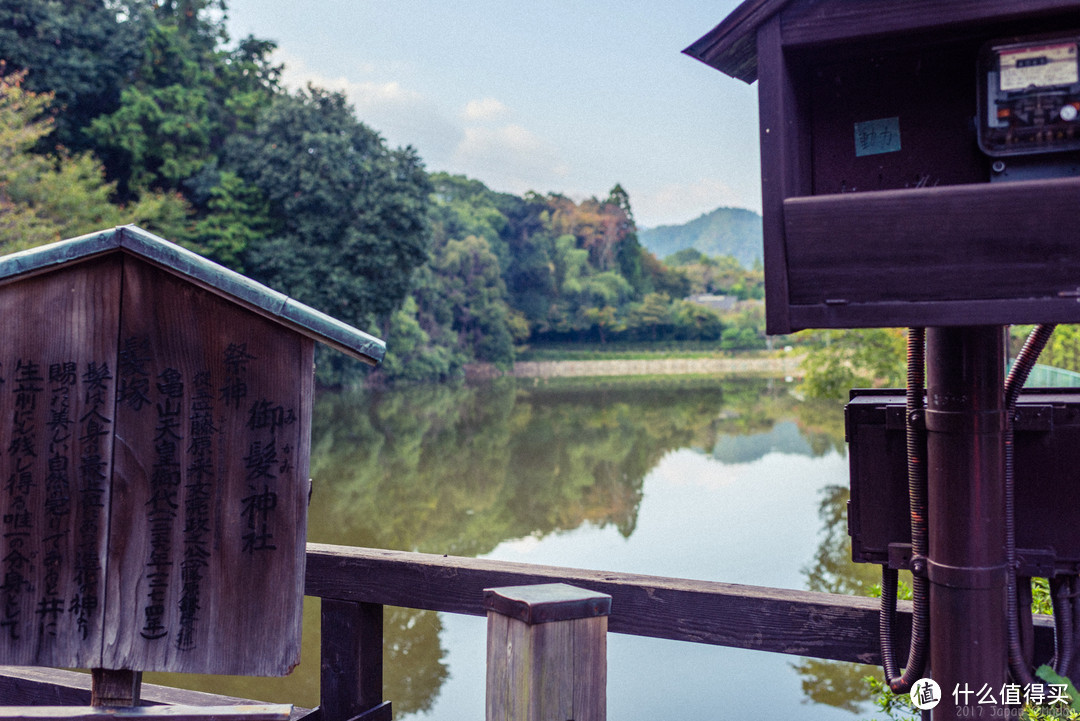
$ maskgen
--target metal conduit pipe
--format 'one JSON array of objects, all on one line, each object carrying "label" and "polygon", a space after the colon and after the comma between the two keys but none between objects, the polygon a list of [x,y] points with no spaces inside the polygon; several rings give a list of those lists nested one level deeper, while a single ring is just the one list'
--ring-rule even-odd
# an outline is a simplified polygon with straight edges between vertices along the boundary
[{"label": "metal conduit pipe", "polygon": [[893,644],[898,572],[884,565],[882,572],[882,587],[879,632],[883,668],[887,683],[893,692],[899,694],[910,692],[911,685],[922,676],[928,654],[929,626],[929,584],[923,568],[928,552],[928,542],[926,486],[927,482],[926,441],[924,418],[925,370],[925,330],[921,328],[909,328],[907,341],[906,436],[909,501],[913,558],[913,609],[911,636],[907,663],[902,674],[898,671]]},{"label": "metal conduit pipe", "polygon": [[[1005,436],[1005,520],[1007,571],[1007,640],[1009,667],[1015,681],[1022,685],[1038,683],[1026,661],[1020,638],[1017,596],[1017,572],[1015,527],[1014,423],[1017,403],[1021,389],[1026,381],[1039,355],[1051,336],[1056,325],[1049,324],[1036,326],[1029,335],[1005,382],[1006,431]],[[1030,614],[1030,608],[1024,611]]]},{"label": "metal conduit pipe", "polygon": [[1072,576],[1058,576],[1050,580],[1051,595],[1055,625],[1055,648],[1054,669],[1063,676],[1071,663],[1074,651],[1073,612],[1071,593],[1072,589]]},{"label": "metal conduit pipe", "polygon": [[1077,602],[1077,596],[1080,591],[1080,577],[1074,576],[1069,577],[1069,595],[1073,635],[1073,646],[1074,652],[1072,658],[1068,659],[1068,664],[1063,666],[1059,671],[1060,675],[1072,678],[1071,674],[1076,654],[1075,649],[1080,648],[1080,603]]}]

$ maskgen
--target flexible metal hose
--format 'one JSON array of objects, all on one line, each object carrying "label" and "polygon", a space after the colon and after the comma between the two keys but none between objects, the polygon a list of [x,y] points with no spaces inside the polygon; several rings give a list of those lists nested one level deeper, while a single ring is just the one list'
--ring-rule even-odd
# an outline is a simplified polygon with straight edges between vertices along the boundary
[{"label": "flexible metal hose", "polygon": [[[926,517],[926,444],[924,418],[925,370],[925,330],[921,328],[910,328],[907,339],[906,445],[913,566],[923,564],[928,554],[928,533]],[[912,684],[921,677],[926,663],[929,634],[929,587],[925,574],[917,571],[913,575],[913,616],[908,659],[903,674],[899,673],[893,653],[893,637],[898,579],[897,571],[884,566],[882,572],[881,610],[879,617],[879,633],[883,668],[887,683],[893,692],[899,694],[910,692]]]},{"label": "flexible metal hose", "polygon": [[1036,326],[1029,335],[1006,380],[1004,389],[1006,420],[1005,449],[1005,519],[1007,570],[1007,641],[1010,670],[1015,681],[1022,685],[1037,683],[1026,661],[1020,638],[1017,597],[1017,572],[1015,527],[1014,423],[1017,403],[1021,389],[1026,381],[1039,355],[1051,336],[1055,326],[1050,324]]},{"label": "flexible metal hose", "polygon": [[1074,642],[1072,594],[1072,576],[1058,576],[1050,580],[1051,595],[1055,625],[1055,656],[1054,667],[1059,674],[1066,675],[1074,653]]}]

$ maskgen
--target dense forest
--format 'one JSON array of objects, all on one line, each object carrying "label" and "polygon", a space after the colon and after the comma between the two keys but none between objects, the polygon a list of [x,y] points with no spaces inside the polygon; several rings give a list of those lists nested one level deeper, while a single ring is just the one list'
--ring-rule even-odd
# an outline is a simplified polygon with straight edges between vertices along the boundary
[{"label": "dense forest", "polygon": [[[471,361],[511,366],[517,347],[556,341],[681,340],[715,341],[730,349],[762,346],[761,271],[692,251],[663,262],[640,246],[628,194],[616,183],[607,196],[576,201],[557,193],[506,195],[465,177],[429,173],[414,148],[389,148],[378,133],[358,119],[343,95],[312,86],[292,92],[283,86],[273,40],[228,37],[225,0],[0,0],[0,252],[9,252],[123,223],[135,223],[388,341],[388,358],[367,382],[455,379]],[[318,360],[320,382],[334,384],[356,383],[360,371],[339,354],[325,353]],[[686,299],[694,294],[729,294],[745,302],[719,310]]]}]

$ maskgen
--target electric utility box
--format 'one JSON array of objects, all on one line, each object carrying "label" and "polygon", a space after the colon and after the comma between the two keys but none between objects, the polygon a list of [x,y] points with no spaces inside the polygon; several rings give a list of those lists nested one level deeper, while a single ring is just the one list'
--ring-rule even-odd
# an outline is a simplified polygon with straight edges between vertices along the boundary
[{"label": "electric utility box", "polygon": [[[1080,485],[1077,481],[1077,470],[1080,466],[1080,389],[1037,388],[1023,391],[1018,402],[1015,423],[1015,493],[1018,576],[1052,577],[1060,573],[1074,574],[1080,571],[1080,527],[1075,522],[1076,509],[1080,507]],[[849,451],[851,494],[848,506],[848,526],[854,561],[910,570],[911,538],[905,439],[905,395],[903,390],[855,390],[845,412],[845,430]]]},{"label": "electric utility box", "polygon": [[758,82],[763,201],[767,329],[772,334],[810,328],[989,325],[1080,321],[1080,65],[1080,1],[1064,0],[747,0],[719,25],[684,52],[738,79]]}]

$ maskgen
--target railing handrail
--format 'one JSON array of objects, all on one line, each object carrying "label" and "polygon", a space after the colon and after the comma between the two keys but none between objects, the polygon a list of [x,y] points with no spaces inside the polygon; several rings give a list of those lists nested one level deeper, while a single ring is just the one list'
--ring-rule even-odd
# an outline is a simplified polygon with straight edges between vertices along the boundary
[{"label": "railing handrail", "polygon": [[[875,664],[880,662],[877,634],[879,602],[873,598],[624,573],[569,568],[411,552],[309,543],[307,549],[306,594],[326,598],[471,615],[484,615],[483,588],[560,582],[612,595],[612,612],[608,625],[610,632],[766,651],[835,660]],[[910,603],[899,603],[897,644],[904,645],[910,625]]]},{"label": "railing handrail", "polygon": [[[386,605],[482,616],[484,588],[562,582],[613,596],[608,628],[612,632],[853,662],[880,664],[877,636],[878,603],[876,599],[824,593],[419,553],[308,543],[305,593],[323,599],[321,615],[322,638],[319,710],[313,712],[320,721],[360,718],[374,720],[390,718],[390,704],[382,701],[382,607]],[[78,703],[88,692],[85,674],[51,670],[28,687],[27,670],[5,669],[0,670],[0,696],[11,702],[28,704],[63,695],[63,703]],[[1035,659],[1048,659],[1053,652],[1053,624],[1049,616],[1034,617]],[[897,615],[896,645],[906,648],[911,620],[911,603],[901,602]],[[182,703],[205,704],[207,695],[164,688]],[[302,719],[307,712],[296,708],[293,719]]]}]

